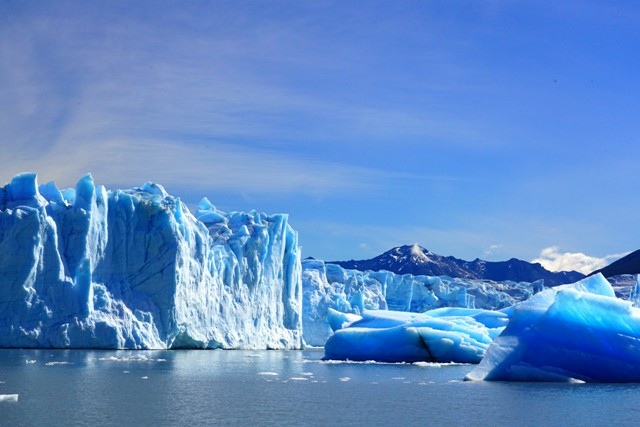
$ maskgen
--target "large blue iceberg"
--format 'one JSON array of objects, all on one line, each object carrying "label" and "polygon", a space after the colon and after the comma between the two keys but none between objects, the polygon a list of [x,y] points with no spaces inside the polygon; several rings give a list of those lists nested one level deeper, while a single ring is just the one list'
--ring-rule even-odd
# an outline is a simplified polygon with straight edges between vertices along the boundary
[{"label": "large blue iceberg", "polygon": [[511,320],[501,335],[492,343],[480,364],[467,375],[467,380],[540,381],[629,382],[640,382],[640,309],[633,307],[632,302],[615,298],[613,287],[602,275],[598,274],[571,285],[566,285],[546,290],[536,295],[529,300],[513,307],[509,313]]},{"label": "large blue iceberg", "polygon": [[302,346],[302,294],[300,252],[296,232],[289,226],[287,215],[268,215],[256,212],[227,214],[219,211],[204,198],[194,216],[180,200],[167,194],[160,185],[148,183],[139,188],[111,191],[95,185],[90,174],[80,179],[75,188],[61,191],[52,182],[38,187],[35,174],[25,173],[17,176],[0,191],[0,347],[51,348],[117,348],[140,349],[189,348],[255,348],[296,349]]}]

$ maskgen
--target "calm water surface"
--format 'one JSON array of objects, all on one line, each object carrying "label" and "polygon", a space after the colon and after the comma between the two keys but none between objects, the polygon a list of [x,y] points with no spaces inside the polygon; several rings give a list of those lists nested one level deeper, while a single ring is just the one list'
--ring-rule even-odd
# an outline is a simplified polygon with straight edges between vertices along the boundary
[{"label": "calm water surface", "polygon": [[620,385],[463,382],[463,377],[473,367],[469,365],[387,364],[361,363],[327,363],[321,361],[322,351],[104,351],[0,350],[0,394],[19,394],[18,402],[0,402],[0,425],[14,426],[123,425],[185,426],[198,425],[290,425],[294,426],[361,425],[591,425],[636,425],[640,417],[640,384]]}]

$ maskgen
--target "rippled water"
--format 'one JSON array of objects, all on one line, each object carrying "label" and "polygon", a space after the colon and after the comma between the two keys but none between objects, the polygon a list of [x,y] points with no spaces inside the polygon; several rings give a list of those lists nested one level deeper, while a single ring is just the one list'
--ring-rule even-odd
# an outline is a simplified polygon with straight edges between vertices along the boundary
[{"label": "rippled water", "polygon": [[104,351],[0,350],[0,396],[18,395],[18,401],[0,399],[0,425],[7,425],[297,425],[567,425],[635,425],[640,413],[640,385],[611,385],[463,382],[463,377],[473,367],[468,365],[396,364],[321,362],[322,351]]}]

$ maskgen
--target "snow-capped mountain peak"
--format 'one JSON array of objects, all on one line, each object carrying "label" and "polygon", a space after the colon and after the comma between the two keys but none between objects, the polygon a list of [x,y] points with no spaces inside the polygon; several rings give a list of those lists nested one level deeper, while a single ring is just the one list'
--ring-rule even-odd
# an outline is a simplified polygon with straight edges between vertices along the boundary
[{"label": "snow-capped mountain peak", "polygon": [[507,261],[495,262],[481,260],[467,261],[450,256],[446,257],[432,252],[416,244],[396,247],[378,256],[368,260],[332,261],[331,264],[336,264],[348,269],[379,271],[385,270],[400,274],[426,275],[433,276],[447,276],[456,278],[479,279],[485,279],[499,281],[509,280],[519,282],[531,282],[541,279],[545,279],[545,285],[550,286],[578,281],[585,276],[577,272],[551,272],[545,269],[539,264],[534,264],[513,258]]}]

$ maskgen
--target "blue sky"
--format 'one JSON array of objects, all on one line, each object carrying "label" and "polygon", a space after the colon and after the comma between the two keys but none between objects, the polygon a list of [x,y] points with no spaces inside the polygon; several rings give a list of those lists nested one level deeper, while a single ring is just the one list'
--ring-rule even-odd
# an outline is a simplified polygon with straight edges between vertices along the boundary
[{"label": "blue sky", "polygon": [[52,180],[62,187],[70,187],[87,172],[109,189],[137,186],[154,180],[192,206],[204,195],[223,211],[255,209],[271,213],[289,212],[291,224],[299,231],[304,255],[330,260],[369,258],[398,245],[418,243],[434,252],[466,259],[543,259],[550,268],[591,268],[639,247],[640,79],[640,6],[633,2],[399,1],[304,2],[294,0],[253,2],[29,2],[7,1],[0,3],[0,181],[7,182],[19,171],[37,171],[41,183]]}]

